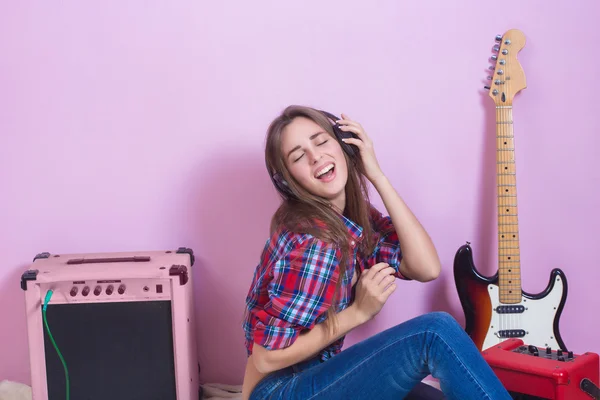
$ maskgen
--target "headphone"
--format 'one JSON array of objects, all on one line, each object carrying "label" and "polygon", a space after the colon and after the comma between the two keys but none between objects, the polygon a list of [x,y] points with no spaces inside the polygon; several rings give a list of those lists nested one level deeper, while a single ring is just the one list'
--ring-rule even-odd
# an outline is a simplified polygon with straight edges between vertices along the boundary
[{"label": "headphone", "polygon": [[[339,118],[332,114],[323,110],[319,110],[323,115],[334,122],[332,128],[335,136],[343,150],[353,162],[359,155],[359,149],[354,145],[343,142],[342,139],[353,138],[360,139],[355,133],[341,130],[339,125],[335,123]],[[282,196],[287,199],[296,198],[288,184],[280,172],[271,171],[267,165],[268,172],[275,187]]]}]

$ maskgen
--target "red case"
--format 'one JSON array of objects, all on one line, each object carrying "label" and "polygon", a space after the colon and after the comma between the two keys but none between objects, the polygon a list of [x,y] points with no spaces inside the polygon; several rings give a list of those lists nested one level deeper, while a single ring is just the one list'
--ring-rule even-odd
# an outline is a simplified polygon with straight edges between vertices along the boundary
[{"label": "red case", "polygon": [[[37,254],[29,270],[21,276],[21,287],[25,292],[33,399],[41,400],[65,398],[66,380],[64,367],[52,342],[53,337],[68,368],[70,397],[74,399],[140,399],[183,400],[198,399],[199,393],[197,352],[193,301],[192,266],[195,258],[191,249],[181,248],[173,251],[163,251],[52,255],[48,253]],[[49,289],[53,292],[45,312],[51,337],[43,320],[43,305]]]},{"label": "red case", "polygon": [[[589,400],[593,398],[581,389],[582,380],[586,379],[598,386],[600,378],[600,363],[598,354],[589,352],[569,358],[566,351],[563,356],[565,361],[557,361],[557,351],[551,351],[551,355],[546,355],[546,348],[539,348],[537,357],[521,339],[507,339],[499,344],[483,351],[482,355],[492,368],[507,390],[517,393],[531,395],[549,399],[566,400]],[[535,350],[532,346],[531,350]]]}]

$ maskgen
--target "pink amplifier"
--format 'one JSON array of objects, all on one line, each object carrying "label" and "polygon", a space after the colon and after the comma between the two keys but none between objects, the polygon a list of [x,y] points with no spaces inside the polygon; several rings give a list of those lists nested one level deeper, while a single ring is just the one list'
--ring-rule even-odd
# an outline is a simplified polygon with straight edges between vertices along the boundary
[{"label": "pink amplifier", "polygon": [[194,256],[191,249],[181,248],[177,250],[127,253],[74,254],[37,254],[29,270],[22,275],[21,286],[25,293],[33,400],[75,399],[98,400],[195,400],[199,398],[198,365],[194,319],[192,271]]}]

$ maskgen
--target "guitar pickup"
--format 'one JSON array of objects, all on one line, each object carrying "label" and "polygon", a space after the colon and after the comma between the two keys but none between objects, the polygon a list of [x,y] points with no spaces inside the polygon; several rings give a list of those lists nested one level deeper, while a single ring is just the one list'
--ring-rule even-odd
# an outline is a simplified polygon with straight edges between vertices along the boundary
[{"label": "guitar pickup", "polygon": [[525,311],[525,307],[521,305],[516,305],[518,306],[499,306],[496,308],[496,312],[500,314],[515,314],[522,313]]},{"label": "guitar pickup", "polygon": [[501,338],[509,338],[524,337],[526,333],[525,330],[519,329],[513,329],[509,330],[502,330],[498,331],[497,335]]}]

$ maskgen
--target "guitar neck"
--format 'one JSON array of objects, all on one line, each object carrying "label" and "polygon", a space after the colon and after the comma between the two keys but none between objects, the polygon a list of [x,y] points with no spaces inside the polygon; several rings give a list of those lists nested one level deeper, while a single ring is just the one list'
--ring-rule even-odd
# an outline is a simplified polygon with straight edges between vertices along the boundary
[{"label": "guitar neck", "polygon": [[515,148],[512,112],[512,105],[496,107],[497,164],[498,214],[498,252],[499,262],[498,266],[500,297],[500,303],[513,304],[521,302],[521,276],[517,197],[516,183]]}]

